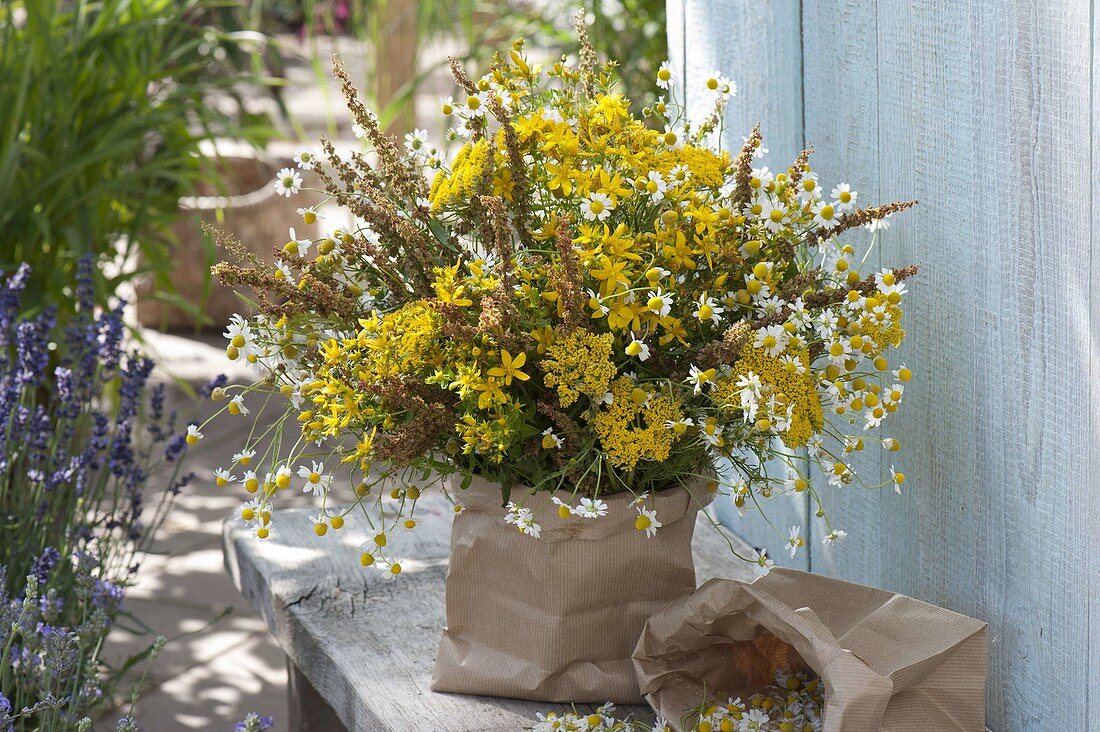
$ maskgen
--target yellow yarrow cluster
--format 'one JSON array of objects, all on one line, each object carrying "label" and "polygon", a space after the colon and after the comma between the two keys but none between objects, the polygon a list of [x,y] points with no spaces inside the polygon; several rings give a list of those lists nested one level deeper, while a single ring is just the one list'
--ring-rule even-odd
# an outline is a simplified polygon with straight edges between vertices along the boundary
[{"label": "yellow yarrow cluster", "polygon": [[667,394],[654,391],[625,376],[616,379],[611,386],[612,403],[602,407],[592,421],[592,426],[611,462],[618,468],[632,471],[641,460],[660,462],[666,460],[679,435],[667,425],[682,419],[683,413],[680,404]]},{"label": "yellow yarrow cluster", "polygon": [[739,378],[755,373],[763,386],[762,401],[766,402],[772,399],[781,406],[791,405],[790,427],[781,434],[782,441],[789,447],[800,447],[805,445],[814,434],[821,430],[824,421],[821,400],[811,373],[808,353],[804,350],[792,355],[801,366],[801,374],[793,362],[769,356],[761,348],[747,347],[743,351],[730,374],[717,380],[711,398],[721,411],[732,412],[741,409],[741,389],[738,385]]},{"label": "yellow yarrow cluster", "polygon": [[545,386],[556,390],[562,407],[570,407],[582,394],[594,400],[602,398],[617,371],[611,360],[613,339],[610,334],[596,334],[582,330],[577,330],[558,339],[547,349],[542,364]]}]

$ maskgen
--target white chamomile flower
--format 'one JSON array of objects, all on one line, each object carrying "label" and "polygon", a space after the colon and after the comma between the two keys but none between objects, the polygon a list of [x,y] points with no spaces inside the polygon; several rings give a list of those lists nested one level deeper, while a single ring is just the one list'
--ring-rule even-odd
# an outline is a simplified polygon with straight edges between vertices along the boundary
[{"label": "white chamomile flower", "polygon": [[231,474],[227,469],[221,468],[217,468],[213,472],[215,483],[218,487],[224,487],[227,483],[236,481],[236,477]]},{"label": "white chamomile flower", "polygon": [[853,209],[858,196],[857,192],[851,190],[850,184],[842,183],[833,188],[831,192],[831,197],[835,203],[835,208],[840,212],[846,212]]},{"label": "white chamomile flower", "polygon": [[691,364],[689,371],[687,382],[694,384],[694,394],[697,395],[701,394],[705,386],[712,383],[717,374],[717,370],[713,368],[704,370],[698,368],[695,364]]},{"label": "white chamomile flower", "polygon": [[813,208],[814,216],[813,220],[816,225],[828,229],[834,228],[839,223],[837,210],[832,204],[822,201]]},{"label": "white chamomile flower", "polygon": [[274,185],[276,192],[280,195],[288,198],[300,192],[303,180],[300,174],[294,169],[288,167],[282,169],[277,173]]},{"label": "white chamomile flower", "polygon": [[247,524],[251,525],[255,523],[263,523],[265,510],[261,502],[257,499],[252,499],[242,503],[238,509],[238,517]]},{"label": "white chamomile flower", "polygon": [[314,207],[299,207],[296,212],[298,215],[302,217],[304,223],[308,225],[324,220],[325,216]]},{"label": "white chamomile flower", "polygon": [[638,495],[631,501],[630,506],[635,507],[642,505],[647,500],[649,496],[649,492],[647,491]]},{"label": "white chamomile flower", "polygon": [[684,434],[689,428],[693,426],[693,422],[690,419],[684,418],[676,420],[666,420],[664,426],[668,429],[672,430],[675,434],[680,435]]},{"label": "white chamomile flower", "polygon": [[425,146],[428,139],[428,134],[426,130],[418,128],[405,134],[404,141],[406,149],[411,153],[419,153]]},{"label": "white chamomile flower", "polygon": [[[740,729],[749,732],[754,732],[765,729],[765,725],[771,720],[768,714],[761,710],[757,709],[749,709],[744,714],[741,721]],[[767,574],[766,570],[763,574]]]},{"label": "white chamomile flower", "polygon": [[788,213],[784,204],[770,196],[765,196],[761,201],[761,209],[760,218],[764,223],[765,227],[772,232],[778,232],[786,226]]},{"label": "white chamomile flower", "polygon": [[754,548],[750,557],[750,561],[754,564],[753,571],[756,576],[766,576],[774,566],[774,561],[768,558],[766,549],[756,549]]},{"label": "white chamomile flower", "polygon": [[708,76],[704,83],[705,88],[719,99],[727,99],[736,94],[736,85],[730,80],[719,72],[715,71]]},{"label": "white chamomile flower", "polygon": [[276,280],[280,280],[289,285],[295,285],[295,278],[290,268],[283,262],[278,262],[276,266],[276,270],[273,276]]},{"label": "white chamomile flower", "polygon": [[608,218],[614,208],[614,204],[611,198],[606,194],[595,192],[590,194],[588,198],[581,202],[580,206],[581,212],[584,218],[589,221],[597,220],[602,221]]},{"label": "white chamomile flower", "polygon": [[802,374],[806,373],[807,369],[802,359],[797,356],[791,355],[783,355],[780,360],[785,370],[789,373],[798,374]]},{"label": "white chamomile flower", "polygon": [[199,429],[197,425],[191,424],[187,427],[185,440],[188,445],[194,445],[198,443],[198,441],[202,439],[203,433]]},{"label": "white chamomile flower", "polygon": [[891,466],[890,471],[892,480],[895,486],[895,490],[897,494],[901,495],[901,486],[905,481],[905,474],[895,470],[894,466]]},{"label": "white chamomile flower", "polygon": [[543,449],[561,449],[564,443],[563,440],[554,433],[552,428],[548,428],[542,432],[542,437],[541,444]]},{"label": "white chamomile flower", "polygon": [[578,516],[586,518],[597,518],[606,515],[608,511],[608,507],[606,503],[599,499],[594,499],[585,497],[580,499],[580,505],[575,509],[574,513]]},{"label": "white chamomile flower", "polygon": [[232,398],[227,406],[227,410],[230,414],[246,416],[250,414],[250,410],[244,405],[243,396],[241,395],[237,395]]},{"label": "white chamomile flower", "polygon": [[587,289],[587,293],[589,296],[589,306],[594,310],[606,315],[610,312],[610,308],[603,302],[603,297],[591,289]]},{"label": "white chamomile flower", "polygon": [[454,113],[455,102],[453,96],[440,97],[440,103],[442,112],[445,116],[449,116]]},{"label": "white chamomile flower", "polygon": [[782,325],[772,325],[757,330],[754,339],[754,343],[755,347],[762,349],[768,356],[777,357],[785,350],[789,337]]},{"label": "white chamomile flower", "polygon": [[313,242],[309,239],[298,239],[295,228],[291,227],[289,230],[289,239],[284,247],[284,251],[292,255],[302,257],[307,256]]},{"label": "white chamomile flower", "polygon": [[646,303],[649,310],[657,314],[662,318],[668,316],[674,303],[673,296],[669,293],[664,292],[661,288],[657,288],[651,295]]},{"label": "white chamomile flower", "polygon": [[822,543],[827,545],[834,544],[844,539],[848,534],[842,530],[831,530],[823,539]]},{"label": "white chamomile flower", "polygon": [[812,172],[804,172],[797,184],[798,193],[800,200],[807,203],[811,203],[820,199],[820,189],[817,175]]},{"label": "white chamomile flower", "polygon": [[693,315],[702,322],[710,322],[708,321],[720,322],[725,309],[719,305],[717,301],[704,292],[698,298]]},{"label": "white chamomile flower", "polygon": [[687,165],[680,164],[673,167],[668,174],[668,180],[671,184],[676,185],[687,183],[691,177],[691,172]]},{"label": "white chamomile flower", "polygon": [[234,464],[238,464],[247,467],[255,456],[255,450],[246,449],[234,454],[232,459]]},{"label": "white chamomile flower", "polygon": [[650,348],[642,340],[634,339],[626,346],[625,351],[626,355],[637,358],[641,361],[646,361],[650,356]]},{"label": "white chamomile flower", "polygon": [[518,516],[516,523],[517,528],[523,533],[534,538],[539,538],[541,530],[541,525],[535,522],[533,515],[527,509],[522,510],[526,512]]},{"label": "white chamomile flower", "polygon": [[801,528],[799,525],[795,525],[790,528],[788,538],[785,547],[789,550],[791,558],[794,558],[798,549],[805,546],[805,541],[800,535]]},{"label": "white chamomile flower", "polygon": [[667,184],[659,171],[650,171],[645,181],[643,190],[653,202],[660,202],[664,200],[667,189]]},{"label": "white chamomile flower", "polygon": [[656,83],[658,87],[665,90],[669,90],[675,83],[670,63],[667,59],[660,66],[657,73]]},{"label": "white chamomile flower", "polygon": [[241,479],[241,485],[248,493],[255,493],[259,486],[259,480],[255,471],[249,470],[244,473]]},{"label": "white chamomile flower", "polygon": [[[683,147],[684,130],[678,125],[666,125],[664,130],[659,139],[667,147],[674,150]],[[672,183],[671,179],[666,177],[666,182]]]},{"label": "white chamomile flower", "polygon": [[311,493],[315,496],[323,496],[328,490],[332,480],[332,476],[324,473],[324,463],[313,461],[310,466],[303,465],[298,468],[298,476],[306,481],[303,487],[303,493]]},{"label": "white chamomile flower", "polygon": [[847,339],[840,337],[834,339],[826,345],[826,354],[831,362],[838,365],[842,365],[850,356],[852,352],[850,343]]},{"label": "white chamomile flower", "polygon": [[298,168],[302,170],[313,170],[317,162],[316,156],[309,150],[302,148],[291,158]]},{"label": "white chamomile flower", "polygon": [[636,507],[638,515],[635,520],[635,529],[645,532],[646,537],[652,537],[663,524],[658,520],[656,510],[647,508],[643,504]]}]

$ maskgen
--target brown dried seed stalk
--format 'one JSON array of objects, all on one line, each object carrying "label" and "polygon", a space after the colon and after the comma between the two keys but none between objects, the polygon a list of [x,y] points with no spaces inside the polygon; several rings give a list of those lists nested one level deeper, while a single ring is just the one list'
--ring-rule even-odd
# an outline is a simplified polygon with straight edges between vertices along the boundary
[{"label": "brown dried seed stalk", "polygon": [[730,326],[723,334],[722,339],[711,343],[698,350],[692,361],[702,364],[707,364],[701,368],[707,368],[722,364],[733,364],[737,361],[744,346],[752,338],[753,328],[751,324],[741,321]]},{"label": "brown dried seed stalk", "polygon": [[814,151],[812,144],[801,151],[794,162],[789,175],[790,186],[795,186],[806,172],[808,160]]},{"label": "brown dried seed stalk", "polygon": [[736,171],[736,183],[732,197],[732,202],[739,206],[748,202],[751,198],[752,163],[757,149],[762,139],[760,126],[758,123],[753,129],[736,158],[734,164]]},{"label": "brown dried seed stalk", "polygon": [[417,190],[416,180],[410,177],[406,168],[400,164],[401,154],[399,149],[392,139],[383,133],[374,114],[367,109],[358,98],[358,92],[344,68],[338,56],[334,54],[332,58],[333,74],[341,83],[341,90],[349,110],[356,121],[363,129],[368,139],[374,147],[381,168],[387,177],[390,184],[408,196],[415,197]]},{"label": "brown dried seed stalk", "polygon": [[501,282],[509,293],[514,283],[514,252],[511,231],[511,225],[504,209],[502,199],[497,196],[481,196],[480,200],[487,212],[491,223],[493,236],[491,242],[494,250],[499,260],[499,271],[501,275]]},{"label": "brown dried seed stalk", "polygon": [[582,276],[580,270],[580,263],[573,245],[571,234],[563,224],[559,229],[555,242],[559,255],[559,267],[551,270],[550,275],[551,284],[558,293],[563,305],[565,333],[572,332],[582,327],[588,320],[585,310],[585,301]]},{"label": "brown dried seed stalk", "polygon": [[867,224],[873,221],[884,219],[891,215],[915,206],[919,202],[916,200],[894,202],[878,206],[859,209],[843,216],[839,220],[837,226],[830,230],[816,229],[807,236],[806,243],[815,244],[822,239],[834,237],[845,231]]},{"label": "brown dried seed stalk", "polygon": [[[855,290],[864,294],[876,288],[877,284],[874,275],[870,275],[852,286],[835,288],[807,296],[804,301],[807,307],[815,308],[822,307],[842,301],[850,290]],[[919,273],[919,266],[914,264],[890,270],[898,283]]]},{"label": "brown dried seed stalk", "polygon": [[535,246],[528,230],[530,204],[527,186],[527,172],[512,121],[500,100],[494,95],[490,95],[489,106],[492,113],[501,125],[513,183],[512,194],[516,209],[517,229],[524,246],[530,248]]},{"label": "brown dried seed stalk", "polygon": [[579,69],[585,95],[591,100],[595,95],[595,69],[598,62],[598,57],[589,37],[586,21],[586,14],[583,8],[575,15],[574,26],[579,44]]},{"label": "brown dried seed stalk", "polygon": [[446,400],[446,395],[438,390],[427,391],[422,384],[417,384],[406,379],[385,379],[380,385],[363,385],[363,391],[377,397],[387,404],[410,415],[410,419],[387,434],[380,435],[375,439],[373,452],[376,457],[391,461],[400,466],[407,465],[423,455],[435,444],[439,437],[453,429],[454,423],[453,411]]},{"label": "brown dried seed stalk", "polygon": [[236,237],[219,229],[208,222],[204,221],[200,225],[203,234],[210,237],[217,245],[226,251],[239,262],[246,263],[258,268],[266,267],[265,263],[254,253],[246,249]]}]

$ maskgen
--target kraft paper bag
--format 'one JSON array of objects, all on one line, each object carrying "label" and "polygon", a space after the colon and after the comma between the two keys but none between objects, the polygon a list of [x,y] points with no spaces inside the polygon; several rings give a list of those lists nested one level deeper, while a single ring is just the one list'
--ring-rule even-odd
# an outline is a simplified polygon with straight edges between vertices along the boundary
[{"label": "kraft paper bag", "polygon": [[775,569],[751,583],[719,579],[708,581],[692,595],[663,609],[648,621],[633,656],[640,687],[650,705],[677,729],[684,712],[720,695],[748,696],[774,680],[775,671],[812,671],[822,678],[825,686],[824,732],[985,732],[985,685],[987,673],[986,623],[899,594],[788,569]]},{"label": "kraft paper bag", "polygon": [[[467,507],[453,521],[449,569],[446,580],[446,628],[439,648],[432,680],[432,690],[555,702],[643,704],[630,658],[645,622],[656,611],[696,589],[691,545],[697,511],[711,499],[702,482],[651,495],[644,505],[655,510],[662,525],[651,539],[634,527],[637,514],[631,493],[604,496],[609,512],[600,518],[560,517],[551,495],[576,506],[578,501],[567,492],[535,494],[524,501],[541,527],[540,539],[525,535],[506,522],[499,486],[476,478],[465,492],[452,485],[452,494]],[[526,495],[528,489],[517,487],[512,496]]]}]

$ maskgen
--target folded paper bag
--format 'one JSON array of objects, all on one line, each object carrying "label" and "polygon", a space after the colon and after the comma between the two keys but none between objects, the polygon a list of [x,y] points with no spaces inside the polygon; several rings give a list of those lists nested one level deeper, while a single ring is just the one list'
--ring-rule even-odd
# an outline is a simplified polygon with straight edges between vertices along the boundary
[{"label": "folded paper bag", "polygon": [[633,656],[641,691],[653,708],[678,730],[683,713],[720,694],[745,696],[772,682],[776,671],[812,671],[822,678],[826,692],[823,732],[913,732],[939,731],[980,732],[985,729],[986,623],[899,594],[793,570],[777,569],[751,583],[714,578],[683,600],[671,604],[648,620]]},{"label": "folded paper bag", "polygon": [[[701,480],[650,495],[645,504],[656,511],[663,525],[651,538],[636,528],[632,493],[606,495],[607,515],[597,520],[560,516],[549,495],[541,494],[527,502],[542,529],[538,539],[523,535],[505,520],[499,486],[475,477],[466,492],[452,485],[452,495],[460,495],[466,510],[455,516],[451,537],[451,555],[446,581],[446,627],[438,650],[431,687],[435,691],[487,695],[555,702],[643,704],[630,657],[646,620],[660,608],[691,593],[696,587],[692,540],[698,510],[713,499]],[[555,495],[565,502],[577,500],[568,490]]]}]

